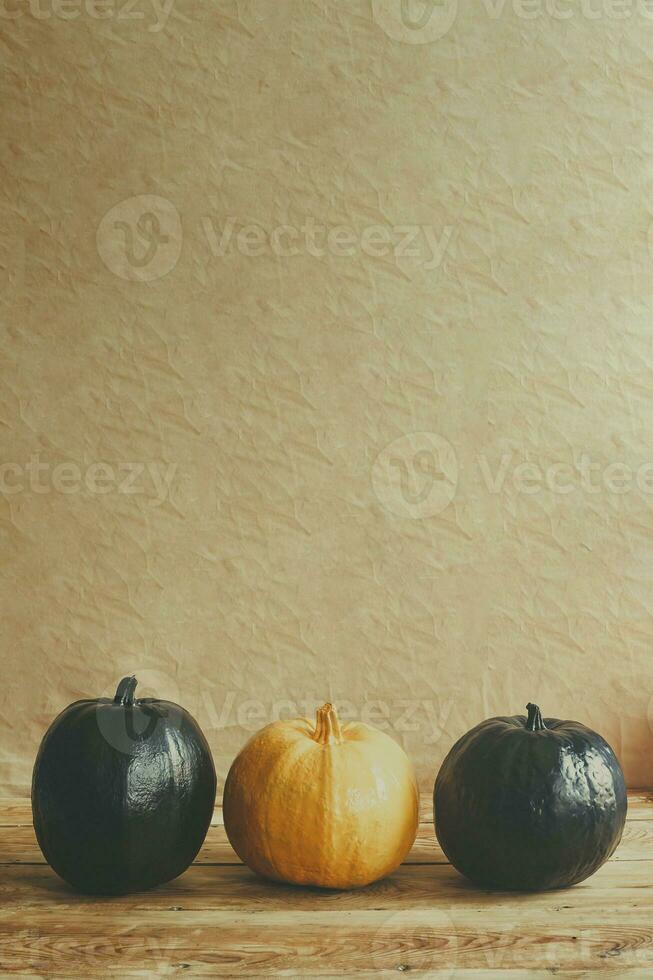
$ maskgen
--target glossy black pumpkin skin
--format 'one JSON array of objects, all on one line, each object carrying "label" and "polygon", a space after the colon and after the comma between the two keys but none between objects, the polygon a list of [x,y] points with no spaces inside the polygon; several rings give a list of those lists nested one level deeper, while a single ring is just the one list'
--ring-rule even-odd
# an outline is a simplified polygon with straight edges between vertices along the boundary
[{"label": "glossy black pumpkin skin", "polygon": [[70,705],[56,718],[44,736],[35,763],[32,786],[33,823],[39,844],[49,865],[74,888],[89,894],[121,894],[146,889],[175,878],[187,869],[202,845],[213,813],[217,780],[209,747],[195,720],[180,705],[149,698],[134,701],[135,678],[124,678],[114,699],[82,700]]},{"label": "glossy black pumpkin skin", "polygon": [[455,744],[442,764],[433,790],[436,837],[451,864],[469,879],[485,888],[530,891],[568,887],[589,877],[612,855],[621,838],[628,806],[623,771],[612,749],[601,736],[577,722],[542,718],[538,706],[528,704],[529,716],[495,717],[476,726]]}]

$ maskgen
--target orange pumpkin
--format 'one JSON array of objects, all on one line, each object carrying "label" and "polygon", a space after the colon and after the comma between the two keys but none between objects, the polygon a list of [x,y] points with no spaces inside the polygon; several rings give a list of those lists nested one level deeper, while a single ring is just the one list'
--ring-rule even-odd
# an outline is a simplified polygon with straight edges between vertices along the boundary
[{"label": "orange pumpkin", "polygon": [[339,724],[335,708],[330,703],[319,709],[315,726],[307,719],[277,721],[263,728],[246,744],[231,766],[225,785],[223,807],[225,830],[236,853],[252,870],[265,877],[298,884],[334,888],[349,888],[368,884],[392,872],[404,860],[414,842],[418,821],[418,793],[413,767],[402,748],[386,734],[364,723]]}]

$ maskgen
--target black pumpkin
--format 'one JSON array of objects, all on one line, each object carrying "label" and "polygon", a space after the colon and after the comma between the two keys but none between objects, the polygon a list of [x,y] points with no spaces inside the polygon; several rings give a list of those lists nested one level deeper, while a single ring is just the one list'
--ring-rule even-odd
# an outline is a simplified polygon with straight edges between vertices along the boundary
[{"label": "black pumpkin", "polygon": [[434,790],[435,829],[439,843],[454,868],[482,887],[512,890],[542,890],[570,886],[590,876],[612,855],[621,838],[627,810],[626,788],[620,764],[608,743],[599,735],[577,722],[542,718],[539,707],[529,703],[527,716],[489,718],[468,732],[451,748],[438,774]]},{"label": "black pumpkin", "polygon": [[216,775],[209,747],[195,720],[179,705],[150,698],[134,700],[136,678],[128,677],[121,680],[114,699],[79,700],[64,710],[54,721],[43,738],[34,767],[32,790],[33,823],[41,850],[51,867],[73,887],[90,894],[121,894],[146,889],[175,878],[188,868],[202,845],[211,820],[215,800]]}]

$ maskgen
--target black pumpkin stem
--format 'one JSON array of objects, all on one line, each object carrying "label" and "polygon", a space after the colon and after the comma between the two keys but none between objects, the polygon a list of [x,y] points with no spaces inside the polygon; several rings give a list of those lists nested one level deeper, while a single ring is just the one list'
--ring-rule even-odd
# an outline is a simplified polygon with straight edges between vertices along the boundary
[{"label": "black pumpkin stem", "polygon": [[134,695],[137,684],[136,676],[132,675],[124,678],[119,683],[114,700],[114,704],[119,704],[125,706],[129,706],[133,705],[134,699]]},{"label": "black pumpkin stem", "polygon": [[540,708],[536,705],[532,703],[528,703],[527,707],[528,715],[526,722],[526,729],[533,732],[545,730],[546,726],[543,720]]}]

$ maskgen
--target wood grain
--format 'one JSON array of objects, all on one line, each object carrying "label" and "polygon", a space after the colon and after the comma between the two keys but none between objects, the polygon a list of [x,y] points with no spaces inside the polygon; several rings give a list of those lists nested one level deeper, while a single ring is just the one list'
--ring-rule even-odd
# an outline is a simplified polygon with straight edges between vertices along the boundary
[{"label": "wood grain", "polygon": [[516,920],[509,915],[480,924],[477,919],[456,915],[456,909],[432,909],[409,912],[368,910],[344,916],[336,912],[297,916],[281,911],[235,915],[211,910],[186,915],[141,912],[137,917],[115,912],[108,923],[105,915],[66,917],[22,913],[20,924],[0,920],[0,959],[4,968],[16,973],[25,967],[55,976],[95,976],[119,964],[125,976],[135,969],[156,974],[182,968],[200,974],[267,976],[293,971],[303,976],[342,975],[389,970],[429,971],[446,968],[526,970],[547,966],[551,971],[589,969],[620,974],[624,968],[653,971],[653,924],[630,922],[624,917],[612,922],[607,913],[592,924],[577,923],[572,916],[550,916],[525,914]]},{"label": "wood grain", "polygon": [[405,971],[414,976],[469,978],[582,976],[647,977],[653,976],[653,798],[649,792],[631,793],[629,815],[622,843],[615,857],[589,880],[569,890],[528,895],[484,892],[471,886],[447,864],[435,841],[428,799],[423,799],[418,837],[407,862],[390,877],[363,890],[332,892],[266,883],[240,865],[227,840],[219,809],[195,864],[179,879],[152,891],[118,898],[93,898],[76,894],[45,865],[34,836],[28,800],[0,802],[0,974],[37,977],[266,976],[336,977],[357,975],[394,976]]},{"label": "wood grain", "polygon": [[[0,827],[23,826],[32,826],[31,802],[27,798],[0,798]],[[628,821],[645,819],[653,820],[653,791],[642,789],[628,791]],[[420,823],[433,823],[433,808],[431,794],[423,793],[420,799]],[[211,825],[223,825],[222,808],[219,804],[215,809]]]},{"label": "wood grain", "polygon": [[291,970],[314,976],[405,967],[423,971],[460,966],[477,969],[525,970],[546,965],[552,970],[593,968],[597,972],[626,968],[653,969],[652,924],[648,927],[603,921],[591,926],[527,917],[516,923],[503,920],[480,929],[445,913],[384,914],[371,911],[344,918],[332,913],[303,917],[301,921],[281,912],[237,917],[211,912],[177,918],[173,929],[166,916],[144,913],[136,920],[123,914],[112,917],[110,933],[101,917],[53,924],[31,915],[18,931],[11,923],[0,923],[0,957],[7,968],[17,971],[29,956],[31,967],[55,976],[57,961],[74,976],[83,970],[89,976],[120,959],[122,968],[148,970],[155,974],[187,962],[195,972],[267,976]]},{"label": "wood grain", "polygon": [[[12,829],[11,835],[0,835],[0,864],[29,863],[44,863],[32,826],[19,826]],[[621,861],[644,860],[653,853],[653,819],[628,822],[622,840],[613,860]],[[220,865],[241,863],[228,841],[225,829],[222,825],[212,825],[195,863]],[[412,864],[426,864],[448,863],[436,839],[433,824],[419,824],[417,837],[405,863]]]}]

